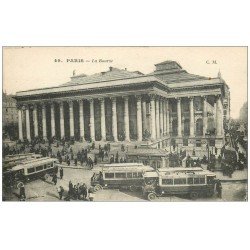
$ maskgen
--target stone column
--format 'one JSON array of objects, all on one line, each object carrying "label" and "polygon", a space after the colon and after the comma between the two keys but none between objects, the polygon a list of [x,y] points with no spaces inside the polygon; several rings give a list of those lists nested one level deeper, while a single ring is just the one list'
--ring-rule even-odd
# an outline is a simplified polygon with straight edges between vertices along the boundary
[{"label": "stone column", "polygon": [[83,142],[84,140],[84,115],[83,104],[83,100],[80,100],[78,101],[79,105],[79,117],[80,133],[80,137],[82,140]]},{"label": "stone column", "polygon": [[141,96],[137,96],[137,139],[138,141],[142,141],[142,116],[141,101]]},{"label": "stone column", "polygon": [[46,117],[46,106],[44,102],[42,105],[42,120],[43,134],[43,139],[46,140],[47,140],[47,132]]},{"label": "stone column", "polygon": [[124,97],[124,117],[125,133],[125,139],[126,141],[130,141],[130,136],[129,121],[129,112],[128,99],[129,99],[128,97]]},{"label": "stone column", "polygon": [[90,104],[90,137],[92,141],[95,141],[95,128],[94,113],[94,100],[92,99],[89,100]]},{"label": "stone column", "polygon": [[163,120],[163,135],[166,135],[166,101],[164,98],[162,102],[162,106]]},{"label": "stone column", "polygon": [[37,137],[38,137],[38,115],[37,111],[38,113],[37,109],[37,105],[35,103],[34,105],[33,112],[33,116],[34,130],[34,136]]},{"label": "stone column", "polygon": [[219,95],[216,100],[216,126],[217,136],[222,136],[223,126],[223,121],[222,106],[221,99]]},{"label": "stone column", "polygon": [[194,134],[194,110],[193,101],[193,97],[190,97],[190,136],[192,136],[193,138]]},{"label": "stone column", "polygon": [[18,112],[18,122],[19,136],[19,140],[22,141],[23,141],[23,131],[22,116],[22,109],[23,108],[19,107]]},{"label": "stone column", "polygon": [[26,132],[27,140],[30,141],[31,141],[30,126],[30,121],[29,110],[29,106],[28,105],[25,107],[26,111]]},{"label": "stone column", "polygon": [[60,104],[60,132],[61,138],[62,140],[65,136],[65,132],[64,121],[64,113],[63,102],[60,102],[59,106]]},{"label": "stone column", "polygon": [[205,137],[207,130],[207,119],[208,121],[207,114],[207,96],[204,96],[203,99],[204,103],[203,101],[203,134]]},{"label": "stone column", "polygon": [[117,117],[116,102],[116,97],[112,97],[114,98],[111,98],[112,104],[112,133],[114,141],[118,141],[117,136]]},{"label": "stone column", "polygon": [[159,111],[159,100],[160,99],[156,98],[155,103],[155,109],[156,115],[155,119],[156,125],[156,138],[158,139],[160,136],[160,126]]},{"label": "stone column", "polygon": [[70,137],[73,138],[74,138],[74,118],[73,105],[73,101],[69,101],[69,116],[70,132]]},{"label": "stone column", "polygon": [[156,122],[155,117],[156,119],[155,108],[155,97],[156,96],[152,95],[150,97],[150,110],[151,126],[151,139],[154,140],[156,139]]},{"label": "stone column", "polygon": [[101,136],[103,141],[106,141],[106,130],[105,115],[105,99],[103,98],[100,99],[101,107]]},{"label": "stone column", "polygon": [[52,138],[55,137],[55,108],[54,103],[51,103],[51,136]]},{"label": "stone column", "polygon": [[182,121],[181,106],[181,98],[178,98],[177,101],[177,112],[178,128],[178,137],[181,137],[182,135],[182,125],[181,127]]},{"label": "stone column", "polygon": [[146,106],[146,102],[144,99],[142,102],[142,133],[144,133],[144,132],[147,128],[147,113],[146,115],[147,110]]},{"label": "stone column", "polygon": [[167,98],[166,103],[166,134],[169,135],[170,129],[170,123],[169,108],[169,101]]},{"label": "stone column", "polygon": [[159,101],[159,106],[160,114],[159,112],[160,122],[160,135],[161,137],[164,133],[164,127],[163,129],[164,124],[163,105],[164,107],[162,97]]}]

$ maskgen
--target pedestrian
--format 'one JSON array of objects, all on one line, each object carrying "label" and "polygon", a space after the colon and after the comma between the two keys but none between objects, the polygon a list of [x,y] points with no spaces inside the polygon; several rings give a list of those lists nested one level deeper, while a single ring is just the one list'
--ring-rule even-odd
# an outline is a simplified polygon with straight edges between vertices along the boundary
[{"label": "pedestrian", "polygon": [[89,201],[94,201],[94,198],[95,196],[93,187],[90,187],[88,190],[89,197]]},{"label": "pedestrian", "polygon": [[70,159],[67,160],[67,165],[70,166]]},{"label": "pedestrian", "polygon": [[63,179],[64,172],[62,166],[60,169],[60,179]]},{"label": "pedestrian", "polygon": [[62,198],[64,190],[62,186],[61,185],[58,189],[59,199],[62,200]]},{"label": "pedestrian", "polygon": [[77,166],[77,158],[75,158],[74,161],[74,165]]},{"label": "pedestrian", "polygon": [[24,184],[21,184],[20,189],[20,201],[25,201],[26,199],[25,187]]},{"label": "pedestrian", "polygon": [[55,186],[57,183],[57,175],[55,173],[52,178],[52,180],[54,183]]},{"label": "pedestrian", "polygon": [[222,186],[220,180],[217,180],[216,184],[216,188],[217,194],[220,199],[222,198]]}]

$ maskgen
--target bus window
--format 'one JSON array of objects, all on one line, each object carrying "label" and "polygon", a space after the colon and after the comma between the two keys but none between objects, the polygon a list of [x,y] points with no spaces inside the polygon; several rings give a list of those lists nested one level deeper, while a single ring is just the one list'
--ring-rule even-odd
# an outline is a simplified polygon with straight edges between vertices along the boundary
[{"label": "bus window", "polygon": [[199,178],[194,178],[194,184],[199,184]]},{"label": "bus window", "polygon": [[114,173],[105,173],[105,178],[108,179],[113,179],[114,177]]},{"label": "bus window", "polygon": [[175,185],[179,185],[186,184],[186,179],[184,178],[177,178],[179,179],[174,179],[174,183]]},{"label": "bus window", "polygon": [[133,178],[137,178],[137,173],[131,173],[133,174]]},{"label": "bus window", "polygon": [[140,178],[144,177],[143,176],[142,172],[138,172],[138,177]]},{"label": "bus window", "polygon": [[203,177],[199,179],[200,184],[205,184],[205,177],[204,179]]},{"label": "bus window", "polygon": [[127,178],[133,178],[132,173],[127,173]]},{"label": "bus window", "polygon": [[28,174],[33,173],[35,172],[35,168],[34,167],[32,168],[28,168],[27,170]]},{"label": "bus window", "polygon": [[36,166],[36,171],[40,171],[43,170],[43,166],[38,166],[37,168]]},{"label": "bus window", "polygon": [[193,184],[193,178],[189,178],[187,179],[188,183],[189,184]]},{"label": "bus window", "polygon": [[126,173],[115,173],[115,177],[118,178],[126,178]]},{"label": "bus window", "polygon": [[165,185],[173,185],[173,179],[162,179],[162,184]]}]

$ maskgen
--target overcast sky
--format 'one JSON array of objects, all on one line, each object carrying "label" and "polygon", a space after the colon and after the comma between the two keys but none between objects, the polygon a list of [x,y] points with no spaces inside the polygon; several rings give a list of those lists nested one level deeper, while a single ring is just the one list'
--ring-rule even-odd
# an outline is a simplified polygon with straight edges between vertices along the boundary
[{"label": "overcast sky", "polygon": [[[47,47],[17,48],[9,47],[3,49],[3,65],[4,69],[3,76],[3,89],[9,94],[14,94],[19,91],[40,88],[56,86],[70,80],[73,70],[78,74],[82,73],[89,74],[98,73],[102,71],[107,71],[110,66],[117,67],[122,69],[126,68],[130,71],[138,70],[146,74],[151,72],[155,69],[154,64],[167,60],[172,60],[176,61],[185,69],[190,73],[211,77],[216,77],[220,69],[222,77],[230,87],[231,95],[231,117],[238,118],[240,109],[247,100],[247,48],[239,47]],[[84,59],[82,63],[67,62],[67,59]],[[100,58],[102,60],[110,60],[113,62],[99,62]],[[55,59],[59,59],[63,62],[55,62]]]}]

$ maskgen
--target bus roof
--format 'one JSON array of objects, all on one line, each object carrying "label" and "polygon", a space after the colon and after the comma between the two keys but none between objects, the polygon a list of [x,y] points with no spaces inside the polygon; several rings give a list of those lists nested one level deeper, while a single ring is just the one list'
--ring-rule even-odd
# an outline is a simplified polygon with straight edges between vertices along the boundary
[{"label": "bus roof", "polygon": [[181,167],[177,167],[175,168],[160,168],[156,170],[159,172],[194,172],[203,171],[205,170],[201,167],[195,167],[189,168]]},{"label": "bus roof", "polygon": [[104,164],[103,167],[131,167],[140,166],[144,166],[143,163],[113,163],[111,164]]},{"label": "bus roof", "polygon": [[142,164],[143,165],[135,166],[128,166],[130,167],[124,166],[120,167],[114,166],[106,167],[102,168],[102,171],[107,172],[120,172],[129,171],[133,172],[144,171],[152,171],[155,169],[149,166],[145,166]]},{"label": "bus roof", "polygon": [[34,167],[39,166],[45,164],[51,163],[57,161],[57,159],[56,158],[52,158],[47,157],[43,158],[37,159],[34,160],[25,162],[21,164],[17,165],[12,168],[13,171],[15,171],[26,168]]}]

